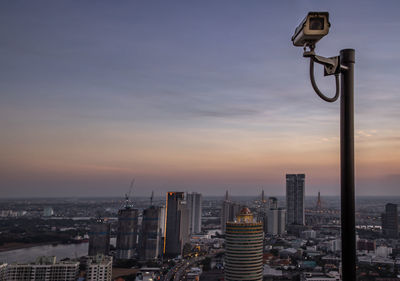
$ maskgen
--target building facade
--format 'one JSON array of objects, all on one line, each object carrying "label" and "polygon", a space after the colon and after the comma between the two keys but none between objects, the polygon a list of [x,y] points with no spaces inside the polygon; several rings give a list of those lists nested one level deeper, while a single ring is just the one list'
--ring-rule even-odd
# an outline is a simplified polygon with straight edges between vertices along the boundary
[{"label": "building facade", "polygon": [[140,259],[145,260],[155,259],[161,255],[162,237],[162,222],[161,218],[163,214],[162,208],[153,206],[151,206],[143,211],[143,216],[141,234],[140,242],[141,240],[140,251]]},{"label": "building facade", "polygon": [[269,209],[268,213],[267,228],[267,233],[271,235],[280,235],[284,234],[286,230],[285,225],[286,227],[286,210],[281,208],[272,208],[274,209]]},{"label": "building facade", "polygon": [[234,221],[240,210],[240,206],[237,202],[232,202],[229,198],[228,191],[226,191],[225,199],[222,203],[221,210],[221,220],[220,218],[221,224],[221,228],[222,234],[224,234],[226,229],[226,223],[232,221]]},{"label": "building facade", "polygon": [[76,281],[78,277],[79,269],[79,262],[75,261],[70,261],[56,262],[56,257],[39,257],[35,263],[23,264],[14,263],[7,266],[4,273],[4,280],[11,281]]},{"label": "building facade", "polygon": [[186,202],[187,200],[187,205],[189,212],[189,233],[191,234],[196,233],[196,234],[201,232],[202,220],[201,222],[202,216],[202,195],[198,193],[189,193],[188,192]]},{"label": "building facade", "polygon": [[174,257],[182,255],[183,248],[185,244],[189,242],[189,216],[186,203],[184,200],[184,192],[168,192],[166,202],[166,219],[165,221],[166,225],[165,230],[166,228],[164,243],[164,254],[168,257]]},{"label": "building facade", "polygon": [[118,225],[116,245],[116,259],[129,259],[135,256],[137,247],[138,218],[138,210],[127,204],[124,208],[120,209],[118,213]]},{"label": "building facade", "polygon": [[103,255],[99,254],[101,255],[91,256],[87,257],[85,262],[86,264],[86,280],[89,281],[111,281],[112,279],[112,262],[113,260],[111,256],[107,256]]},{"label": "building facade", "polygon": [[269,197],[268,200],[268,205],[269,209],[277,209],[278,207],[278,201],[276,197]]},{"label": "building facade", "polygon": [[399,237],[398,232],[399,234],[398,227],[398,209],[397,204],[388,203],[385,207],[385,212],[382,216],[382,232],[385,237],[390,238],[397,238]]},{"label": "building facade", "polygon": [[110,242],[110,232],[111,228],[109,223],[103,221],[103,220],[99,219],[94,223],[90,226],[89,239],[89,244],[88,255],[90,256],[94,256],[100,254],[107,255],[109,254]]},{"label": "building facade", "polygon": [[357,243],[357,250],[360,251],[375,252],[376,248],[376,244],[375,240],[358,239],[356,245]]},{"label": "building facade", "polygon": [[305,174],[286,174],[286,195],[287,225],[304,225],[305,223],[304,201],[305,197]]},{"label": "building facade", "polygon": [[6,279],[7,268],[8,264],[7,263],[3,263],[1,264],[0,265],[0,281],[6,280],[5,277]]},{"label": "building facade", "polygon": [[230,281],[236,280],[261,281],[263,280],[263,240],[264,238],[262,222],[255,221],[252,214],[248,208],[243,208],[240,212],[235,221],[227,222],[226,225],[226,239],[225,244],[226,248],[225,259],[225,280]]}]

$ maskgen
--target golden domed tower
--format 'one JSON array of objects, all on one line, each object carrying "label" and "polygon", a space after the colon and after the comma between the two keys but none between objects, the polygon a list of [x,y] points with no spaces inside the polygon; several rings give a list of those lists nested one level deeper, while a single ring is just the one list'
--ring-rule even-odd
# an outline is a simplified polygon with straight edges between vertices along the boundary
[{"label": "golden domed tower", "polygon": [[225,259],[225,280],[230,281],[237,280],[262,281],[263,277],[263,241],[264,235],[262,222],[255,221],[253,215],[249,209],[245,207],[240,212],[235,221],[226,223],[226,239],[225,244],[226,248]]},{"label": "golden domed tower", "polygon": [[252,213],[251,212],[249,208],[245,207],[244,207],[237,216],[237,222],[251,223],[254,222],[254,218]]}]

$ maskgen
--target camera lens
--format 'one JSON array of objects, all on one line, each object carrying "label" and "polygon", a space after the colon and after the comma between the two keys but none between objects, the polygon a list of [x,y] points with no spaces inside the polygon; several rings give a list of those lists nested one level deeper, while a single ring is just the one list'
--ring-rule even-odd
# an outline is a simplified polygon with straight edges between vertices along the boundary
[{"label": "camera lens", "polygon": [[309,29],[312,30],[323,30],[324,28],[324,18],[322,17],[311,17],[309,20]]}]

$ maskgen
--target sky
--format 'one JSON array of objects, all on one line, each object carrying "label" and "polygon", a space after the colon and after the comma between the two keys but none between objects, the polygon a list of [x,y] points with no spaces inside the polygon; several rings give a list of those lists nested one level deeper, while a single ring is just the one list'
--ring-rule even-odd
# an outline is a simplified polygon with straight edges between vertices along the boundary
[{"label": "sky", "polygon": [[[328,57],[338,55],[342,48],[356,49],[355,80],[355,131],[356,195],[400,195],[400,72],[399,1],[257,1],[232,0],[174,1],[33,1],[5,0],[0,3],[0,197],[59,196],[124,196],[133,177],[137,180],[132,194],[146,197],[154,189],[156,196],[172,190],[200,192],[207,195],[223,195],[227,189],[234,195],[257,195],[264,189],[266,195],[285,195],[285,173],[306,173],[306,195],[338,195],[340,191],[339,150],[339,103],[325,103],[313,92],[308,76],[308,60],[302,57],[302,48],[295,48],[290,40],[295,28],[309,11],[329,11],[331,26],[329,34],[317,44],[317,54]],[[322,76],[322,67],[316,67],[317,82],[327,95],[334,94],[334,78]]]}]

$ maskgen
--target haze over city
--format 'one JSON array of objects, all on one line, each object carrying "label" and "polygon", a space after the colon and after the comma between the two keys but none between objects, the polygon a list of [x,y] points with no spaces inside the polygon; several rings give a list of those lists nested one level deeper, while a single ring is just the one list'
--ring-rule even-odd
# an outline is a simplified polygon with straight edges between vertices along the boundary
[{"label": "haze over city", "polygon": [[[311,10],[329,11],[332,25],[329,35],[316,46],[323,56],[335,56],[341,48],[356,48],[355,81],[356,195],[400,195],[398,185],[400,178],[400,101],[399,86],[400,41],[398,35],[400,22],[398,1],[181,1],[155,2],[58,1],[4,1],[0,3],[0,126],[0,197],[40,196],[123,196],[133,176],[137,179],[133,195],[149,195],[153,189],[158,196],[169,190],[196,191],[209,195],[223,195],[227,188],[234,195],[256,195],[263,189],[269,195],[283,195],[285,191],[285,173],[306,173],[306,195],[316,195],[319,190],[325,195],[339,195],[339,103],[327,104],[320,100],[312,90],[308,76],[308,60],[303,58],[301,48],[293,48],[290,38],[301,17]],[[325,91],[333,95],[334,89],[333,78],[322,78],[322,69],[318,68],[318,82]]]}]

